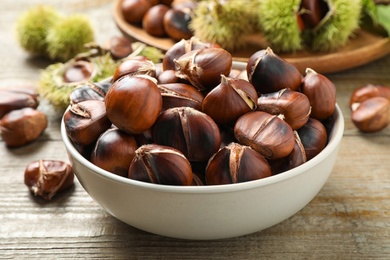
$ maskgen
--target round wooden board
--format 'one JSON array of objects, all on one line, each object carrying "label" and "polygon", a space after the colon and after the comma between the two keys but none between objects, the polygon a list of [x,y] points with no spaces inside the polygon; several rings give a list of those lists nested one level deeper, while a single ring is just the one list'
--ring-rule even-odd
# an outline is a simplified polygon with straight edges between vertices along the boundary
[{"label": "round wooden board", "polygon": [[[297,67],[302,74],[306,68],[311,68],[321,73],[331,73],[345,70],[369,63],[370,62],[390,54],[390,38],[383,37],[361,29],[358,29],[350,40],[347,45],[333,52],[322,53],[318,53],[307,51],[302,51],[291,54],[281,54],[279,55]],[[125,21],[120,9],[120,2],[123,0],[116,0],[114,4],[113,15],[116,24],[121,32],[127,37],[134,40],[142,42],[148,45],[156,47],[164,51],[168,50],[176,42],[169,38],[162,38],[154,37],[145,32],[141,27],[132,25]],[[232,53],[234,60],[246,62],[251,55],[257,51],[267,47],[265,40],[260,34],[255,34],[247,38],[247,46],[243,49]]]}]

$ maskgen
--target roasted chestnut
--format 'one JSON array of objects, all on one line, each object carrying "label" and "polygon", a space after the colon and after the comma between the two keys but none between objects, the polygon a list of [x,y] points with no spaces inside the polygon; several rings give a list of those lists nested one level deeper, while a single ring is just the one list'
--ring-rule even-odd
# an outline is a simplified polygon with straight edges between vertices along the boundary
[{"label": "roasted chestnut", "polygon": [[157,76],[156,75],[156,69],[154,64],[150,59],[146,58],[138,58],[134,57],[136,58],[129,58],[124,61],[118,65],[113,74],[112,79],[111,81],[114,82],[120,78],[127,75],[129,76],[142,75],[147,75],[153,77]]},{"label": "roasted chestnut", "polygon": [[278,115],[282,114],[285,121],[291,126],[293,130],[299,129],[301,127],[306,123],[309,118],[311,112],[311,108],[309,100],[306,95],[296,91],[292,91],[291,89],[282,89],[281,91],[265,94],[260,95],[257,101],[257,110],[266,112],[271,114]]},{"label": "roasted chestnut", "polygon": [[162,99],[163,101],[162,110],[164,110],[175,107],[191,107],[198,110],[201,110],[202,103],[204,98],[203,94],[198,91],[197,89],[190,85],[182,83],[172,83],[170,84],[159,84],[158,87],[161,93]]},{"label": "roasted chestnut", "polygon": [[375,97],[383,97],[389,100],[390,100],[390,87],[379,85],[368,84],[366,85],[361,87],[354,90],[350,98],[350,106],[353,111],[354,107],[359,105],[362,102],[370,98]]},{"label": "roasted chestnut", "polygon": [[229,52],[221,48],[205,48],[201,49],[190,51],[174,61],[176,68],[177,76],[189,81],[196,88],[201,91],[209,91],[220,83],[222,75],[228,76],[232,66],[232,57]]},{"label": "roasted chestnut", "polygon": [[86,82],[77,86],[70,94],[69,96],[70,102],[71,104],[75,104],[83,101],[90,100],[99,100],[104,101],[105,91],[97,85],[93,83]]},{"label": "roasted chestnut", "polygon": [[336,88],[334,84],[325,76],[309,68],[306,69],[306,74],[302,81],[301,91],[307,96],[310,102],[311,107],[311,117],[315,118],[319,120],[323,120],[327,118],[332,115],[335,109],[336,105]]},{"label": "roasted chestnut", "polygon": [[135,155],[135,151],[138,147],[136,141],[134,137],[116,128],[110,128],[100,136],[96,142],[95,146],[91,155],[90,160],[92,163],[101,168],[108,171],[120,176],[127,177],[130,164]]},{"label": "roasted chestnut", "polygon": [[360,131],[369,133],[381,131],[383,129],[390,123],[390,100],[380,96],[376,96],[363,101],[357,106],[353,106],[351,118],[354,124]]},{"label": "roasted chestnut", "polygon": [[155,79],[144,75],[139,75],[137,76],[125,76],[115,81],[109,89],[105,98],[105,102],[108,118],[114,125],[123,131],[134,134],[139,134],[147,130],[153,125],[160,113],[162,106],[162,97],[156,83]]},{"label": "roasted chestnut", "polygon": [[220,148],[221,139],[219,129],[217,125],[209,116],[204,113],[189,107],[178,107],[169,109],[162,112],[153,127],[153,138],[155,143],[162,145],[170,146],[182,152],[187,157],[189,161],[206,161]]},{"label": "roasted chestnut", "polygon": [[258,93],[262,94],[276,92],[282,89],[287,88],[296,91],[301,87],[302,76],[296,67],[274,53],[270,47],[259,51],[255,53],[249,58],[246,69],[248,79],[254,86]]},{"label": "roasted chestnut", "polygon": [[325,127],[320,121],[313,118],[310,118],[304,126],[297,130],[300,140],[305,150],[306,155],[306,159],[309,160],[320,153],[325,147],[327,143],[328,135]]},{"label": "roasted chestnut", "polygon": [[260,111],[256,111],[252,112],[249,112],[241,116],[237,121],[234,127],[234,133],[237,140],[242,144],[250,146],[268,159],[278,159],[287,156],[294,149],[294,134],[292,128],[284,121],[275,115]]},{"label": "roasted chestnut", "polygon": [[98,100],[87,100],[75,104],[71,104],[69,108],[64,115],[64,123],[67,135],[71,139],[73,143],[84,146],[87,146],[95,142],[101,134],[107,130],[111,125],[106,113],[106,109],[104,101]]},{"label": "roasted chestnut", "polygon": [[206,170],[206,183],[209,185],[214,185],[238,183],[260,179],[271,176],[271,169],[266,159],[260,154],[248,146],[244,146],[237,143],[232,143],[222,148],[210,158]]},{"label": "roasted chestnut", "polygon": [[140,146],[135,152],[135,156],[129,167],[128,178],[145,182],[168,185],[191,185],[193,181],[193,176],[190,163],[184,155],[179,151],[171,147],[153,144]]},{"label": "roasted chestnut", "polygon": [[39,196],[47,200],[51,200],[53,196],[60,192],[69,188],[73,185],[74,177],[73,169],[70,165],[65,162],[56,160],[40,160],[31,162],[27,165],[24,174],[24,183],[28,188],[35,196]]},{"label": "roasted chestnut", "polygon": [[17,110],[13,110],[0,119],[0,134],[3,140],[8,147],[17,147],[25,145],[37,139],[46,128],[48,124],[47,116],[43,113],[30,107],[26,107]]},{"label": "roasted chestnut", "polygon": [[252,84],[244,80],[231,78],[221,75],[221,83],[211,90],[206,96],[202,104],[202,111],[207,114],[218,124],[222,124],[233,125],[240,116],[248,112],[255,110],[257,106],[257,100],[258,96],[255,89]]}]

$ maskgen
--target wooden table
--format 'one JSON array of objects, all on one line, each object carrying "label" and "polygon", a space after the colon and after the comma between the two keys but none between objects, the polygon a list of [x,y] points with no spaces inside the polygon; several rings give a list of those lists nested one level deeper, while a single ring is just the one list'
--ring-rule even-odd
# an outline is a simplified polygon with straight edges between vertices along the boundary
[{"label": "wooden table", "polygon": [[[0,140],[0,258],[42,258],[46,259],[61,258],[74,258],[181,259],[390,259],[390,127],[380,133],[362,134],[351,124],[348,103],[350,95],[354,89],[368,83],[384,84],[390,86],[390,55],[368,65],[347,71],[328,75],[337,87],[337,101],[345,115],[345,132],[339,156],[331,176],[319,194],[304,209],[285,221],[266,230],[242,237],[213,241],[191,241],[166,238],[140,231],[117,220],[101,209],[89,196],[77,181],[73,188],[49,202],[34,198],[28,191],[23,182],[24,169],[29,162],[40,159],[51,159],[68,160],[59,132],[61,114],[43,100],[39,108],[50,117],[49,126],[38,140],[21,148],[9,149]],[[45,68],[49,63],[30,57],[17,45],[14,34],[15,21],[22,11],[45,0],[2,0],[0,11],[0,87],[38,83],[40,69]],[[108,37],[120,34],[112,20],[111,11],[112,1],[106,0],[92,1],[82,0],[52,1],[54,5],[66,12],[82,12],[90,17],[97,32],[97,41],[103,43]]]}]

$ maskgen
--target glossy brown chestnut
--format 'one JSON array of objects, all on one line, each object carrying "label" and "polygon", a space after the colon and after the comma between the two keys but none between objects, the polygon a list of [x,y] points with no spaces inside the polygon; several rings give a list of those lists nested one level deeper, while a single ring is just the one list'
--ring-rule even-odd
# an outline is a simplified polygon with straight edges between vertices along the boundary
[{"label": "glossy brown chestnut", "polygon": [[162,106],[162,97],[158,88],[156,82],[153,78],[143,75],[139,75],[137,76],[125,76],[114,82],[106,94],[105,101],[108,118],[114,125],[123,131],[134,134],[139,134],[147,130],[153,125],[160,113]]},{"label": "glossy brown chestnut", "polygon": [[75,104],[71,104],[68,110],[64,114],[64,123],[67,135],[72,141],[72,142],[80,145],[87,146],[95,142],[101,134],[107,130],[111,125],[106,113],[106,109],[104,101],[98,100],[87,100]]},{"label": "glossy brown chestnut", "polygon": [[302,85],[301,90],[308,98],[310,102],[311,108],[311,117],[315,118],[319,120],[323,120],[327,118],[332,115],[335,109],[336,105],[336,88],[334,84],[325,76],[309,68],[306,69],[306,74],[302,81]]},{"label": "glossy brown chestnut", "polygon": [[189,39],[182,39],[169,48],[165,54],[162,63],[163,70],[175,70],[176,66],[175,65],[174,60],[179,58],[186,53],[191,51],[194,50],[205,48],[215,47],[219,47],[219,45],[211,43],[201,41],[200,39],[194,36]]},{"label": "glossy brown chestnut", "polygon": [[192,37],[193,33],[189,27],[189,25],[191,21],[191,14],[183,9],[176,9],[170,8],[165,14],[163,20],[163,25],[165,33],[171,38],[175,40],[188,39]]},{"label": "glossy brown chestnut", "polygon": [[146,13],[153,5],[153,1],[149,0],[123,0],[120,7],[122,14],[124,18],[128,23],[135,24],[141,23],[143,18]]},{"label": "glossy brown chestnut", "polygon": [[294,147],[294,134],[292,128],[284,121],[277,116],[261,111],[253,111],[245,114],[238,119],[234,127],[234,133],[237,140],[242,144],[250,146],[268,159],[278,159],[286,156],[291,153]]},{"label": "glossy brown chestnut", "polygon": [[369,133],[376,132],[380,131],[389,125],[390,121],[390,100],[383,97],[373,97],[361,102],[359,106],[355,106],[352,112],[351,119],[354,124],[360,131]]},{"label": "glossy brown chestnut", "polygon": [[13,110],[0,119],[0,134],[3,140],[8,147],[17,147],[25,145],[37,139],[46,128],[48,124],[47,118],[45,114],[39,111],[29,107],[25,107],[17,110]]},{"label": "glossy brown chestnut", "polygon": [[102,89],[97,85],[93,83],[86,82],[77,86],[70,94],[69,96],[70,102],[71,104],[75,104],[83,101],[90,100],[99,100],[103,101],[105,96],[105,91]]},{"label": "glossy brown chestnut", "polygon": [[129,166],[135,155],[135,151],[138,147],[136,141],[134,137],[116,128],[110,128],[100,136],[96,142],[95,146],[90,158],[90,161],[97,166],[105,170],[113,173],[120,176],[126,177],[128,173]]},{"label": "glossy brown chestnut", "polygon": [[305,150],[307,160],[309,160],[320,153],[325,147],[327,143],[328,135],[325,127],[320,121],[313,118],[310,118],[304,126],[297,130],[300,139],[303,146]]},{"label": "glossy brown chestnut", "polygon": [[189,81],[196,88],[201,91],[209,91],[220,83],[221,79],[221,75],[228,76],[232,67],[232,57],[229,52],[221,48],[204,48],[201,49],[190,51],[174,61],[176,68],[177,76]]},{"label": "glossy brown chestnut", "polygon": [[161,93],[163,102],[162,106],[162,110],[164,110],[175,107],[191,107],[198,110],[201,110],[202,103],[204,98],[203,94],[198,91],[197,89],[190,85],[182,83],[172,83],[170,84],[159,84],[158,87]]},{"label": "glossy brown chestnut", "polygon": [[179,83],[180,81],[180,79],[176,76],[176,72],[173,70],[165,70],[158,74],[157,77],[158,84],[164,84],[175,83]]},{"label": "glossy brown chestnut", "polygon": [[260,95],[257,101],[257,110],[266,112],[275,115],[283,114],[283,119],[292,127],[293,131],[294,130],[298,129],[304,125],[308,120],[311,112],[311,108],[309,100],[306,95],[296,91],[292,91],[291,89],[282,89],[281,91],[265,94]]},{"label": "glossy brown chestnut", "polygon": [[149,34],[153,36],[160,37],[162,37],[166,35],[166,34],[163,23],[165,13],[170,9],[167,5],[162,4],[158,4],[150,8],[146,13],[143,18],[142,23],[142,28]]},{"label": "glossy brown chestnut", "polygon": [[221,142],[220,133],[217,125],[209,116],[204,113],[189,107],[178,107],[169,109],[162,112],[153,127],[153,138],[155,143],[172,147],[179,150],[187,157],[189,161],[207,161],[214,153],[218,151]]},{"label": "glossy brown chestnut", "polygon": [[0,89],[0,118],[10,111],[20,109],[25,107],[29,107],[34,109],[38,107],[39,103],[38,98],[38,96],[29,92],[24,92],[21,88],[20,90],[14,89]]},{"label": "glossy brown chestnut", "polygon": [[261,94],[276,92],[282,89],[287,88],[296,91],[301,87],[302,76],[296,67],[274,53],[271,48],[267,48],[254,53],[249,59],[247,65],[246,70],[249,82],[253,84],[258,93]]},{"label": "glossy brown chestnut", "polygon": [[302,0],[300,6],[300,11],[301,15],[300,16],[304,24],[304,27],[310,29],[315,28],[327,14],[329,10],[329,7],[325,0],[318,0],[314,1],[310,0]]},{"label": "glossy brown chestnut", "polygon": [[123,36],[112,36],[114,37],[110,37],[105,46],[109,51],[114,59],[121,59],[126,57],[132,53],[133,52],[132,43],[130,40]]},{"label": "glossy brown chestnut", "polygon": [[379,85],[368,84],[366,85],[361,87],[354,90],[350,98],[350,106],[353,111],[355,105],[356,106],[357,106],[362,102],[370,98],[375,97],[383,97],[389,100],[390,100],[390,87]]},{"label": "glossy brown chestnut", "polygon": [[128,178],[145,182],[167,185],[191,185],[193,181],[193,176],[190,164],[186,157],[179,151],[173,148],[165,146],[153,144],[140,146],[135,152],[135,156],[129,167]]},{"label": "glossy brown chestnut", "polygon": [[257,100],[258,96],[256,91],[252,84],[244,80],[231,78],[221,75],[221,83],[211,90],[206,96],[202,104],[202,111],[207,114],[218,124],[222,124],[233,125],[240,116],[248,112],[255,110],[257,106]]},{"label": "glossy brown chestnut", "polygon": [[39,196],[47,200],[51,200],[56,194],[69,188],[73,185],[74,179],[74,175],[72,167],[68,164],[62,161],[54,160],[39,160],[31,162],[27,165],[24,174],[24,183],[35,196]]},{"label": "glossy brown chestnut", "polygon": [[213,185],[228,184],[244,182],[260,179],[271,176],[271,169],[266,159],[260,154],[248,146],[244,146],[237,143],[232,143],[222,148],[214,155],[209,160],[206,170],[206,183],[209,185]]},{"label": "glossy brown chestnut", "polygon": [[147,75],[153,77],[157,76],[156,75],[156,69],[154,64],[150,59],[146,58],[141,59],[137,58],[129,58],[124,61],[118,65],[113,74],[112,79],[111,81],[114,82],[124,76]]}]

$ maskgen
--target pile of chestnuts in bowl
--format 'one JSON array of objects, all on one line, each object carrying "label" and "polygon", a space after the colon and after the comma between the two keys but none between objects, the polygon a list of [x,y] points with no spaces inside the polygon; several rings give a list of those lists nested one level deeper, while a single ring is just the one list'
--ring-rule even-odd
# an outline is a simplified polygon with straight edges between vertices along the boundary
[{"label": "pile of chestnuts in bowl", "polygon": [[219,239],[239,236],[259,231],[274,225],[290,217],[308,204],[321,189],[331,173],[336,160],[344,129],[344,118],[336,102],[336,87],[328,78],[308,68],[305,76],[269,48],[254,53],[246,63],[234,61],[230,53],[219,46],[202,42],[194,38],[177,42],[166,53],[162,63],[156,64],[143,57],[131,57],[118,66],[111,78],[101,82],[80,84],[70,95],[70,104],[63,117],[61,125],[61,134],[76,176],[87,193],[104,209],[118,219],[132,226],[151,233],[182,239]]}]

